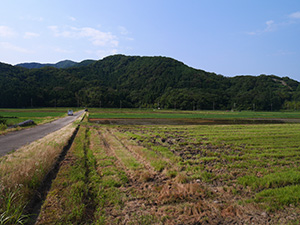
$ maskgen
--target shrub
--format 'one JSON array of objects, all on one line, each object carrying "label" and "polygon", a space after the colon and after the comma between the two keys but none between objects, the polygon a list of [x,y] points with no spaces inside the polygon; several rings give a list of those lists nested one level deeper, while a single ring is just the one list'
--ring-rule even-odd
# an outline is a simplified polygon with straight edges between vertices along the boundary
[{"label": "shrub", "polygon": [[2,124],[0,120],[0,131],[2,131],[6,129],[7,127],[7,125],[3,123]]}]

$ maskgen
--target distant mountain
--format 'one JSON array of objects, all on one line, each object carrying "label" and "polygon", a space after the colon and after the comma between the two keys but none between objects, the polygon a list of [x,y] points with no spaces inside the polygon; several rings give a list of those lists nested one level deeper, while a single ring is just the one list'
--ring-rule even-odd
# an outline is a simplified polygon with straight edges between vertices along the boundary
[{"label": "distant mountain", "polygon": [[32,70],[0,63],[0,107],[6,108],[11,107],[23,107],[76,106],[99,107],[136,107],[180,109],[231,110],[266,110],[295,109],[300,108],[300,83],[287,77],[280,77],[272,75],[226,77],[190,67],[179,61],[168,57],[156,57],[113,55],[97,61],[87,60],[77,63],[66,61],[57,64],[62,67],[69,67],[64,69],[60,69],[50,66]]},{"label": "distant mountain", "polygon": [[73,61],[69,60],[63,60],[65,61],[61,61],[53,65],[55,68],[63,69],[66,68],[72,67],[76,65],[77,65],[77,63]]},{"label": "distant mountain", "polygon": [[23,63],[15,65],[17,66],[29,69],[37,69],[48,66],[52,66],[55,64],[44,64],[32,62],[33,63]]},{"label": "distant mountain", "polygon": [[69,60],[63,60],[65,61],[61,61],[55,64],[51,64],[49,63],[43,64],[34,62],[30,63],[23,63],[15,65],[17,66],[29,69],[39,69],[45,67],[52,67],[60,69],[64,69],[72,67],[75,67],[86,66],[96,61],[94,60],[85,60],[79,63]]},{"label": "distant mountain", "polygon": [[97,62],[94,60],[85,60],[81,62],[76,64],[75,66],[74,64],[74,67],[78,67],[87,66],[91,64]]}]

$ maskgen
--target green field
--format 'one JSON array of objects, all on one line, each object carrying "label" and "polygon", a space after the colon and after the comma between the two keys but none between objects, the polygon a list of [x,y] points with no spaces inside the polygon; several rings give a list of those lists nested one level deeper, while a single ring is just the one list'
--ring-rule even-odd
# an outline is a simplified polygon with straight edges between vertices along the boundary
[{"label": "green field", "polygon": [[60,117],[66,116],[68,108],[41,108],[37,109],[0,109],[0,118],[1,120],[5,120],[7,126],[11,126],[15,124],[17,124],[26,120],[32,120],[37,124],[45,123]]},{"label": "green field", "polygon": [[134,109],[95,109],[89,109],[90,114],[89,118],[93,119],[96,118],[152,118],[175,119],[249,119],[253,118],[278,119],[300,119],[300,112],[295,111],[289,112],[266,112],[244,111],[239,112],[225,111],[188,111],[172,110]]},{"label": "green field", "polygon": [[[67,154],[45,200],[36,224],[198,224],[300,224],[300,122],[276,124],[178,125],[115,125],[91,123],[86,119],[82,123],[73,144]],[[143,119],[147,118],[158,119],[246,119],[250,118],[295,119],[299,118],[298,112],[257,112],[181,111],[114,109],[89,109],[90,119],[127,119]]]},{"label": "green field", "polygon": [[[300,167],[300,149],[299,145],[300,135],[300,123],[245,125],[191,125],[187,126],[161,125],[101,125],[93,123],[84,123],[79,133],[80,140],[69,154],[68,163],[60,173],[49,197],[44,204],[39,224],[61,221],[65,223],[76,223],[76,221],[88,221],[95,224],[118,224],[126,220],[130,224],[193,224],[199,222],[205,224],[230,223],[279,224],[297,224],[300,220]],[[298,118],[298,113],[264,112],[205,112],[126,110],[116,110],[106,109],[101,112],[96,109],[90,109],[90,118],[153,118],[157,119],[202,118],[209,115],[209,118],[246,118],[250,115],[260,118]],[[71,187],[72,193],[63,191],[63,184]],[[76,178],[68,178],[79,174],[78,170],[82,170],[84,174]],[[87,189],[82,183],[88,183],[91,188]],[[72,194],[75,190],[77,198]],[[60,195],[64,196],[61,203]]]}]

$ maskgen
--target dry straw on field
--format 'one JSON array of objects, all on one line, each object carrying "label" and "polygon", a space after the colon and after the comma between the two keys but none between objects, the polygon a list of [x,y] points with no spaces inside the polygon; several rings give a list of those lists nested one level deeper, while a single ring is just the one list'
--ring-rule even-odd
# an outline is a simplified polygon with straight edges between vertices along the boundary
[{"label": "dry straw on field", "polygon": [[73,125],[69,125],[61,129],[48,135],[43,138],[28,145],[22,147],[16,151],[8,155],[1,158],[0,165],[0,176],[2,185],[6,188],[13,188],[21,185],[25,185],[33,181],[31,180],[39,180],[40,176],[45,175],[45,172],[50,170],[53,164],[59,155],[62,149],[67,143],[75,128]]},{"label": "dry straw on field", "polygon": [[[63,149],[68,143],[69,140],[76,129],[76,125],[71,124],[38,140],[20,148],[14,152],[0,158],[0,224],[5,223],[13,224],[26,221],[27,216],[23,216],[25,207],[32,197],[34,193],[40,185],[43,180],[52,169],[56,161],[60,155]],[[80,120],[81,118],[76,119]]]}]

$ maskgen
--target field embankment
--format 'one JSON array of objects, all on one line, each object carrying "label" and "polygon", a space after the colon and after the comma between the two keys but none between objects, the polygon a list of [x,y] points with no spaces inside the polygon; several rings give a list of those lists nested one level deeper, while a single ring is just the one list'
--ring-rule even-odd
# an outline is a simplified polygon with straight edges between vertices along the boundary
[{"label": "field embankment", "polygon": [[64,147],[64,146],[68,145],[68,142],[75,130],[77,125],[71,124],[48,135],[41,139],[23,147],[12,153],[0,158],[0,218],[0,224],[22,224],[28,220],[28,210],[28,204],[37,193],[47,174],[52,170]]}]

